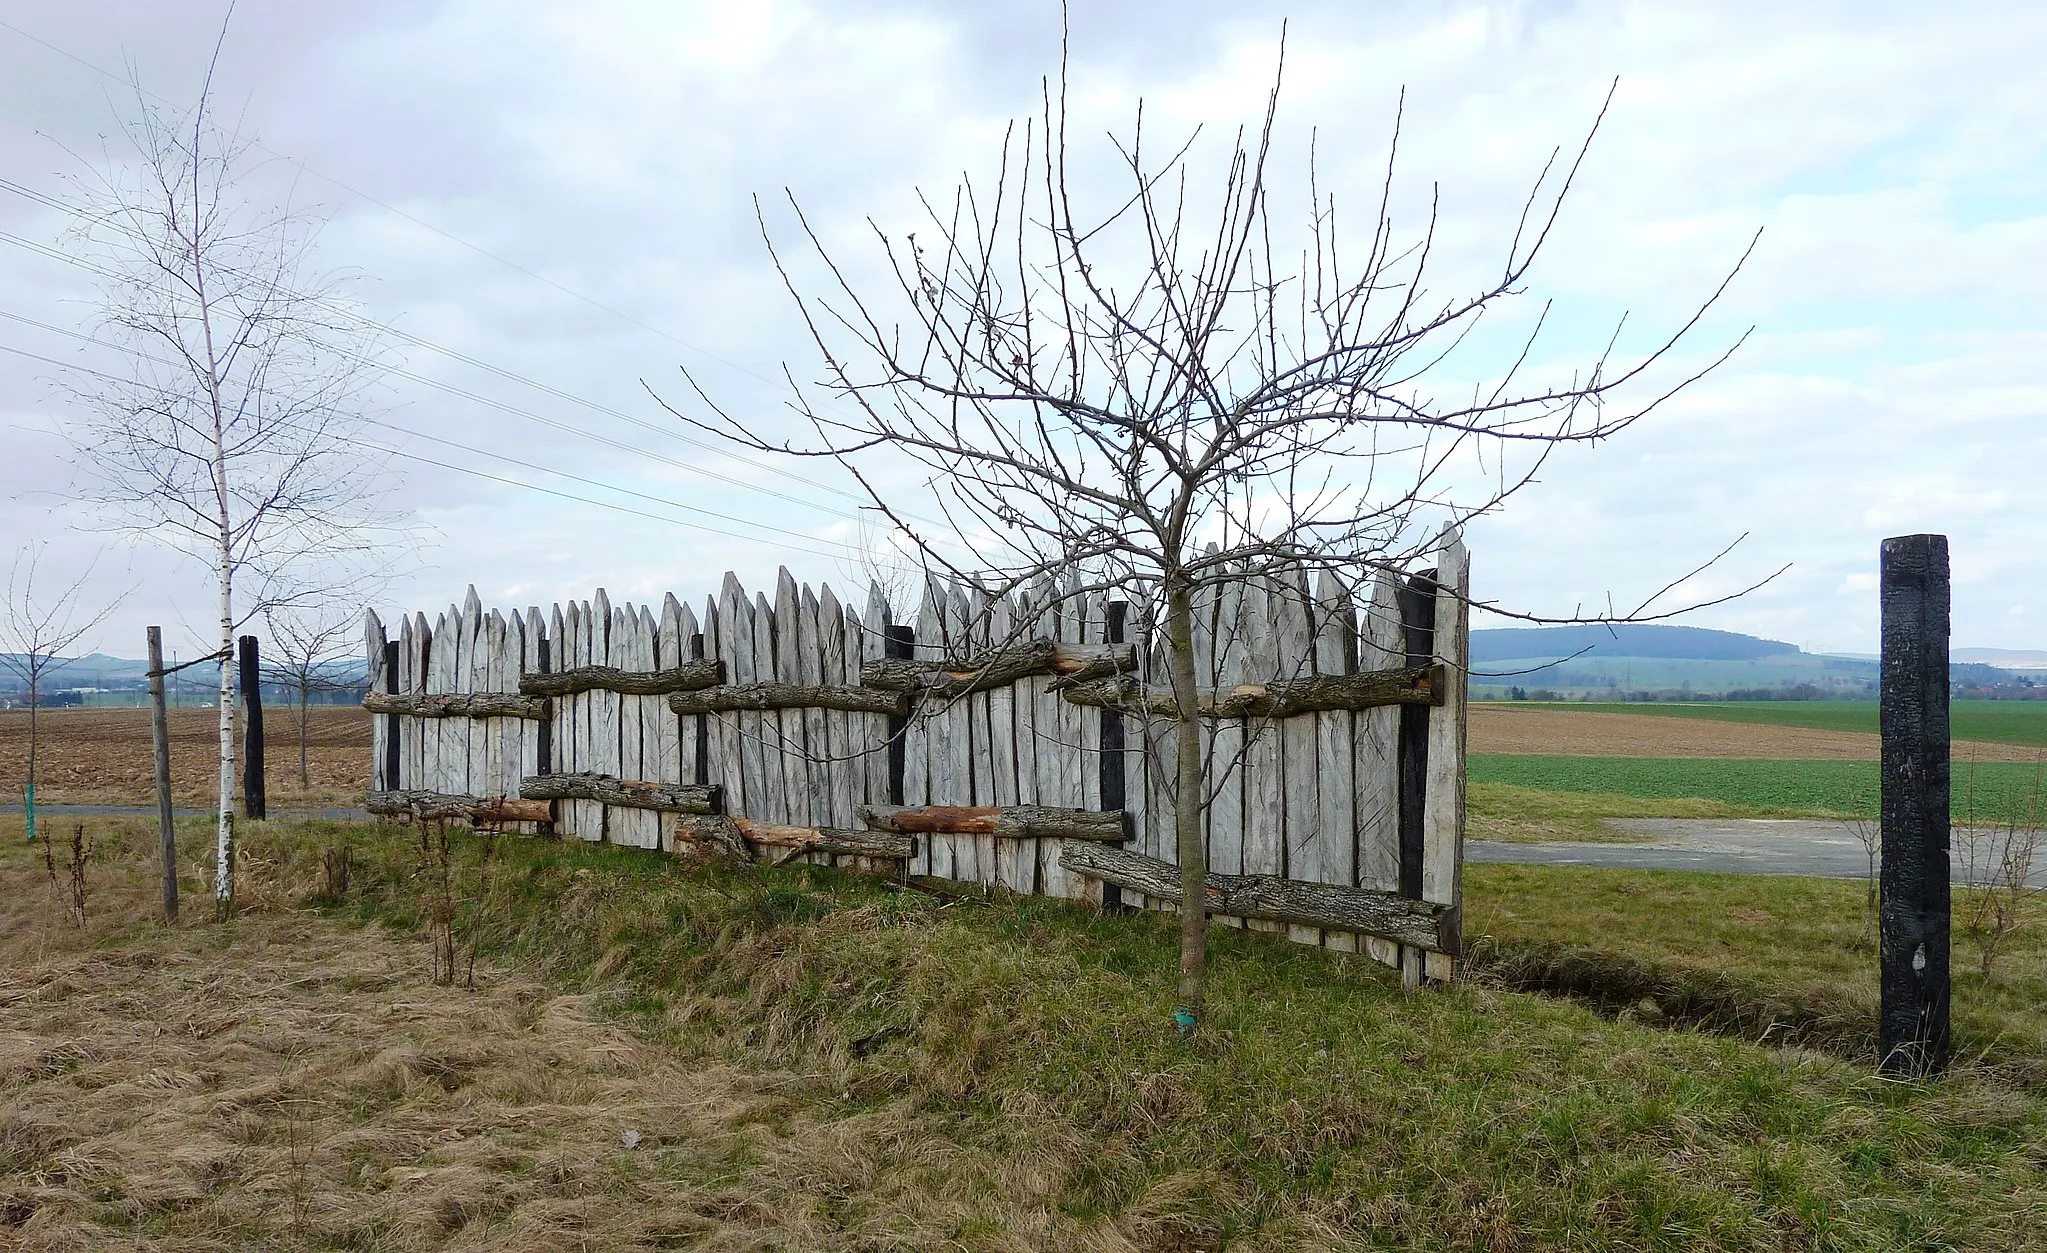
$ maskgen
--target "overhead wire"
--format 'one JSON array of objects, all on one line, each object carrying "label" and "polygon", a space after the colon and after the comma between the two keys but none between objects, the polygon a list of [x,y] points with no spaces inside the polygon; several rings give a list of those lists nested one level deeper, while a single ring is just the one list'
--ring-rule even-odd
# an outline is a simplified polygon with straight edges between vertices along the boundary
[{"label": "overhead wire", "polygon": [[[316,168],[305,161],[255,140],[252,145],[366,202],[579,301],[770,387],[793,390],[787,380],[767,376],[712,352],[589,295],[572,288],[420,218]],[[815,490],[821,490],[855,501],[864,501],[861,496],[693,439],[679,432],[632,418],[606,406],[580,398],[385,325],[372,323],[400,338],[483,369],[625,420],[695,447],[703,448],[763,471],[791,478]],[[118,82],[168,107],[177,107],[173,101],[0,18],[0,26],[111,81]],[[69,207],[0,179],[0,183],[69,212]],[[935,524],[930,518],[915,519]]]},{"label": "overhead wire", "polygon": [[[708,469],[477,393],[414,371],[336,349],[338,356],[372,365],[383,372],[581,438],[650,459],[739,488],[842,518],[858,521],[857,516],[815,501],[758,484],[723,477]],[[355,322],[532,387],[655,433],[743,464],[857,501],[858,497],[825,484],[815,484],[791,472],[746,458],[607,406],[539,382],[360,315],[347,314]],[[84,258],[2,230],[0,241],[109,279],[117,276]],[[0,178],[0,188],[19,193],[78,217],[75,210]]]},{"label": "overhead wire", "polygon": [[[861,556],[857,547],[671,501],[631,489],[520,460],[373,419],[365,420],[390,430],[610,491],[643,499],[668,507],[809,540],[809,545],[801,545],[726,530],[587,497],[365,441],[358,441],[363,447],[441,469],[455,471],[497,483],[725,537],[833,559]],[[116,383],[129,382],[117,376],[0,342],[0,351]],[[138,352],[1,311],[0,316],[148,359],[167,366],[175,365]],[[826,545],[843,551],[833,553],[810,545]]]}]

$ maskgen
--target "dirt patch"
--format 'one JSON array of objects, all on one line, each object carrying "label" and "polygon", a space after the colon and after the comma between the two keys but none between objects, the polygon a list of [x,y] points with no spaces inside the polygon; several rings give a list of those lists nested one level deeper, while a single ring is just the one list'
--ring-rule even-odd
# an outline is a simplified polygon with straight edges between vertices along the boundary
[{"label": "dirt patch", "polygon": [[[1714,721],[1699,719],[1476,703],[1470,707],[1469,750],[1478,753],[1690,758],[1878,760],[1881,738],[1872,734]],[[2010,744],[1956,742],[1953,755],[1956,761],[2032,762],[2040,759],[2041,749]]]},{"label": "dirt patch", "polygon": [[[146,708],[41,710],[38,714],[38,800],[48,803],[147,804],[154,800],[154,766],[150,714]],[[297,752],[298,718],[296,708],[266,709],[266,781],[273,804],[357,804],[370,779],[371,716],[358,708],[330,706],[311,709],[307,728],[309,788],[299,787]],[[212,709],[180,708],[169,710],[173,793],[177,804],[203,806],[213,802],[217,777],[217,717]],[[25,775],[28,745],[28,714],[24,710],[0,711],[0,784],[17,804]]]}]

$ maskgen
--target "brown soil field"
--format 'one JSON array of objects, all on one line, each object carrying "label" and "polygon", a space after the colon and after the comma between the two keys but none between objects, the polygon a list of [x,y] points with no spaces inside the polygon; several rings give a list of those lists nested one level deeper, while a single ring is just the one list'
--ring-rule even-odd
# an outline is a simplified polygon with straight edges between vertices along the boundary
[{"label": "brown soil field", "polygon": [[[1780,760],[1816,759],[1877,760],[1880,754],[1880,738],[1871,734],[1657,716],[1474,704],[1470,709],[1469,750],[1475,753],[1581,755],[1662,758],[1734,758]],[[1957,760],[2031,762],[2039,760],[2039,749],[2019,745],[1956,742],[1953,753]]]},{"label": "brown soil field", "polygon": [[[153,749],[149,711],[143,708],[42,710],[38,714],[38,800],[45,803],[148,804],[154,797]],[[267,795],[274,805],[358,805],[370,779],[371,716],[357,708],[332,706],[311,709],[308,724],[308,766],[311,788],[300,787],[297,766],[298,715],[295,708],[265,710]],[[169,710],[173,796],[178,805],[209,806],[217,786],[217,716],[212,709],[182,708]],[[0,786],[14,803],[20,803],[28,753],[28,712],[0,710]]]}]

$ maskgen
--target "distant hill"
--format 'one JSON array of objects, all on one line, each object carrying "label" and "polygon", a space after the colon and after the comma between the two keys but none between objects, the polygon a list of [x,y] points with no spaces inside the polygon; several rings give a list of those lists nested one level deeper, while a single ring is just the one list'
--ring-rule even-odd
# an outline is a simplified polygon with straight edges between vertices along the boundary
[{"label": "distant hill", "polygon": [[1744,661],[1799,654],[1797,646],[1726,631],[1671,625],[1629,624],[1609,626],[1572,626],[1537,628],[1478,629],[1471,632],[1471,663],[1547,658],[1557,660],[1583,653],[1586,657],[1721,661]]}]

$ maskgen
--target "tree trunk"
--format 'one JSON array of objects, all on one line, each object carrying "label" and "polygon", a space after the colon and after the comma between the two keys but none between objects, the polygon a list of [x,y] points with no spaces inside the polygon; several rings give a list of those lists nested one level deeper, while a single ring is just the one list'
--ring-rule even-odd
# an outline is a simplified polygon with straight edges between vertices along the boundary
[{"label": "tree trunk", "polygon": [[298,755],[299,776],[302,793],[311,791],[308,766],[308,726],[310,687],[309,677],[302,676],[299,688]]},{"label": "tree trunk", "polygon": [[217,559],[221,565],[218,574],[221,652],[219,667],[218,710],[219,761],[215,901],[216,918],[224,920],[232,913],[235,837],[234,786],[236,759],[234,724],[236,697],[231,563],[225,527]]},{"label": "tree trunk", "polygon": [[[24,806],[27,841],[32,842],[37,838],[37,826],[35,790],[38,740],[39,677],[32,672],[29,685],[29,738],[24,800]],[[31,667],[35,662],[31,656]]]},{"label": "tree trunk", "polygon": [[1171,578],[1166,586],[1166,620],[1170,675],[1178,709],[1175,817],[1176,848],[1182,883],[1180,907],[1181,935],[1176,1017],[1183,1034],[1192,1034],[1205,1011],[1206,852],[1202,829],[1203,787],[1193,633],[1192,590],[1182,579]]}]

